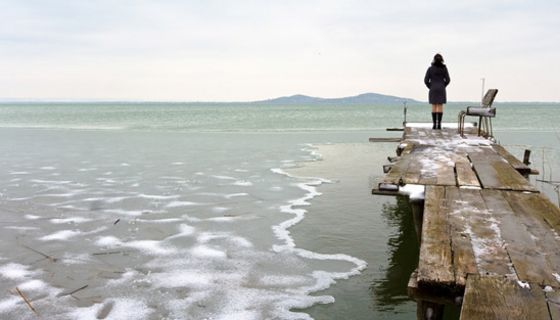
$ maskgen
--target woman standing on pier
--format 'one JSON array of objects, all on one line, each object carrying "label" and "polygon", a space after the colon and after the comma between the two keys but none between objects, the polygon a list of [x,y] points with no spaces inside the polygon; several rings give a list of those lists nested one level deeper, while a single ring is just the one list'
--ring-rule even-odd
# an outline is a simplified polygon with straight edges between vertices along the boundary
[{"label": "woman standing on pier", "polygon": [[446,88],[450,81],[449,74],[443,58],[441,54],[437,53],[434,57],[430,67],[427,70],[424,80],[425,84],[429,90],[429,103],[432,104],[432,115],[433,125],[432,129],[441,129],[441,124],[443,112],[443,104],[447,103],[446,94]]}]

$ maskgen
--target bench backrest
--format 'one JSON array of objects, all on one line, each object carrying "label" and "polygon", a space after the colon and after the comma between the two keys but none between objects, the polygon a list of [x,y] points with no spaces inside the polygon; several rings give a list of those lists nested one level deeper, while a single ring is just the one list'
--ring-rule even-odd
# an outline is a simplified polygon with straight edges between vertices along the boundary
[{"label": "bench backrest", "polygon": [[481,103],[483,107],[491,107],[492,104],[498,92],[498,89],[489,89],[484,96]]}]

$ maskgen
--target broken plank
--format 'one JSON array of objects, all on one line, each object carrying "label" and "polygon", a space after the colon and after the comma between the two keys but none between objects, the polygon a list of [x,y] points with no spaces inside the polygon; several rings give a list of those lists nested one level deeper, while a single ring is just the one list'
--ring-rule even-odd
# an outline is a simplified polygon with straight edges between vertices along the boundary
[{"label": "broken plank", "polygon": [[457,183],[458,186],[480,187],[480,183],[476,174],[473,170],[470,162],[466,161],[456,161],[455,164],[455,168]]}]

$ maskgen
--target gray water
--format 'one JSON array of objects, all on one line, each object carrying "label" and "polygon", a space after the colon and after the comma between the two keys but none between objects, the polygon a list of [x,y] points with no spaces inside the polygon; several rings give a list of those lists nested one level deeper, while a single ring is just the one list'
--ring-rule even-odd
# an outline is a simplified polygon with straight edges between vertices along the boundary
[{"label": "gray water", "polygon": [[[17,286],[31,301],[39,314],[45,318],[72,319],[409,319],[415,317],[415,304],[406,297],[406,282],[417,261],[418,249],[406,200],[369,194],[388,155],[394,155],[394,143],[367,144],[369,136],[399,136],[384,129],[399,126],[403,120],[403,106],[353,106],[337,107],[230,105],[205,105],[154,103],[51,104],[0,104],[0,213],[1,240],[0,245],[0,318],[35,319],[34,315],[14,290]],[[557,195],[552,186],[535,180],[559,180],[559,105],[532,105],[500,104],[494,126],[497,139],[520,158],[525,147],[533,150],[533,164],[542,174],[532,180],[555,202]],[[407,121],[429,121],[428,105],[409,106]],[[464,104],[447,105],[444,120],[453,121]]]}]

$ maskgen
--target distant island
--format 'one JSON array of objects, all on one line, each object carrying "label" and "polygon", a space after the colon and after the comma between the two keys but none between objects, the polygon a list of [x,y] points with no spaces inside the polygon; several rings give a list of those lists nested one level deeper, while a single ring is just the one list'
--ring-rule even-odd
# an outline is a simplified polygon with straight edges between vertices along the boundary
[{"label": "distant island", "polygon": [[388,104],[402,104],[403,102],[412,103],[419,103],[419,101],[413,99],[374,93],[366,93],[360,95],[338,98],[325,98],[313,97],[300,94],[272,99],[250,102],[254,104],[267,105],[276,105],[280,106],[289,105],[355,105]]}]

